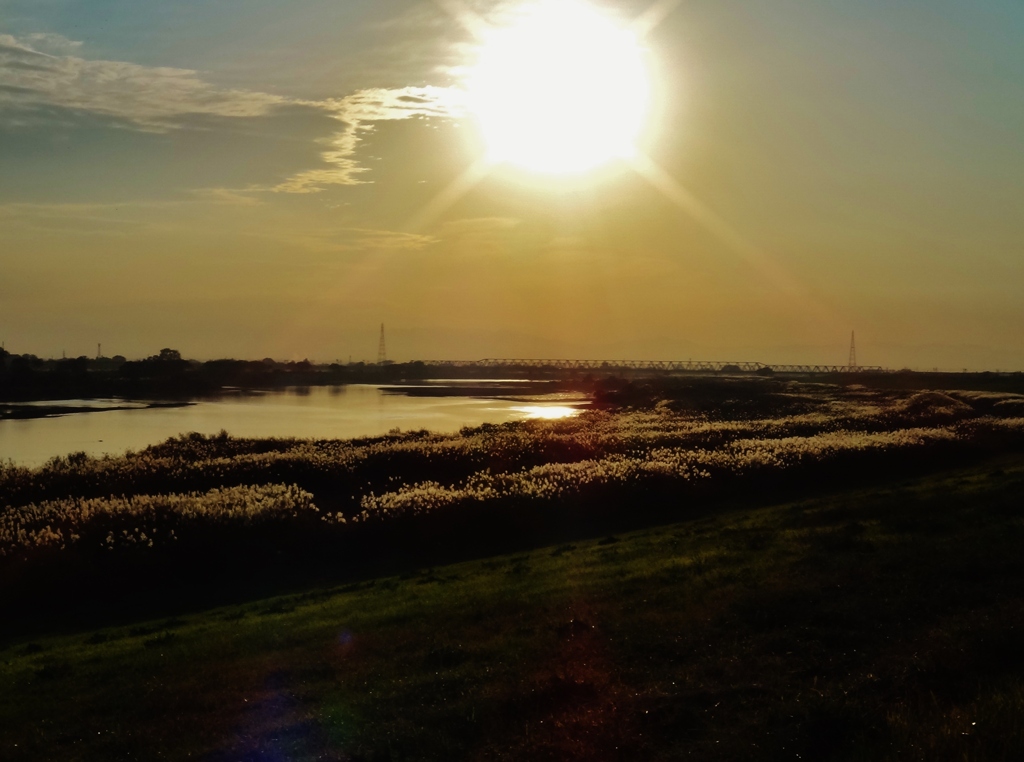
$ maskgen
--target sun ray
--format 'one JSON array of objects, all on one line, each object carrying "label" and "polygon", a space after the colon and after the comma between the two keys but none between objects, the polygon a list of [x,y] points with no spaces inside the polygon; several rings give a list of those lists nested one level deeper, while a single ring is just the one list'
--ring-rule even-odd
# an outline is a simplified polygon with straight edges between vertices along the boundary
[{"label": "sun ray", "polygon": [[[599,42],[623,44],[626,34],[639,52],[642,39],[651,33],[680,5],[681,0],[655,0],[623,30],[582,0],[562,0],[546,3],[529,2],[520,7],[522,25],[498,30],[460,0],[434,0],[435,4],[468,30],[483,47],[477,73],[492,65],[498,72],[486,72],[482,82],[470,82],[469,105],[476,96],[478,116],[495,102],[489,100],[497,93],[500,106],[494,134],[483,136],[491,141],[491,152],[473,164],[434,197],[410,219],[405,229],[423,230],[503,163],[509,162],[543,174],[567,174],[588,171],[612,159],[625,159],[627,164],[670,201],[729,248],[779,292],[800,299],[823,317],[830,315],[777,261],[742,235],[637,147],[631,124],[590,155],[567,161],[565,156],[592,128],[599,118],[589,112],[562,134],[552,134],[558,121],[546,113],[536,115],[536,126],[515,119],[515,111],[499,101],[523,93],[529,101],[536,89],[545,91],[540,100],[515,104],[517,108],[531,107],[559,109],[562,92],[546,92],[549,79],[557,79],[561,73],[547,71],[562,64],[560,49],[567,30],[578,24],[577,37],[585,36],[588,23]],[[542,60],[535,77],[522,80],[524,65],[524,42],[535,47],[533,58]],[[584,112],[589,104],[578,100],[557,114],[563,122],[579,117],[572,110],[579,106]],[[639,122],[647,115],[646,92],[631,105]],[[589,56],[591,50],[566,46],[568,58]],[[564,83],[573,84],[586,66],[572,70]],[[626,86],[648,88],[645,74]],[[544,45],[552,45],[553,55],[545,60]],[[619,60],[633,64],[632,51]],[[506,138],[520,143],[501,145]],[[586,89],[582,81],[577,88]]]},{"label": "sun ray", "polygon": [[423,229],[438,218],[461,198],[491,173],[492,167],[491,163],[485,159],[480,159],[471,165],[436,195],[409,220],[404,227],[407,230],[415,231]]},{"label": "sun ray", "polygon": [[822,319],[832,319],[834,313],[812,296],[806,287],[795,279],[769,255],[759,247],[747,240],[715,212],[646,155],[639,153],[631,160],[632,167],[666,198],[724,243],[781,293],[800,299]]},{"label": "sun ray", "polygon": [[748,241],[738,233],[716,213],[707,206],[657,164],[644,154],[637,154],[631,162],[634,169],[664,196],[729,247],[733,251],[754,267],[767,276],[777,285],[787,290],[792,290],[794,284],[773,263],[771,259],[760,249]]}]

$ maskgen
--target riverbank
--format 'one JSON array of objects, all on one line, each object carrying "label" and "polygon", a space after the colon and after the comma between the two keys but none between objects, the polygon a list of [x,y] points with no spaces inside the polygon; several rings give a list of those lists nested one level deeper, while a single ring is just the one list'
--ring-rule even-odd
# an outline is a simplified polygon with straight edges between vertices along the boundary
[{"label": "riverbank", "polygon": [[129,400],[81,400],[77,401],[39,401],[16,403],[0,403],[0,420],[28,420],[78,414],[89,413],[186,407],[195,403],[188,401],[154,401],[148,402]]},{"label": "riverbank", "polygon": [[[117,457],[92,458],[82,453],[54,459],[37,469],[0,465],[0,603],[22,623],[45,620],[49,610],[85,617],[104,611],[144,611],[148,602],[179,605],[267,593],[280,584],[301,586],[321,577],[344,578],[386,573],[397,564],[441,563],[604,531],[615,531],[705,514],[735,501],[757,504],[816,493],[831,484],[879,484],[971,463],[1024,448],[1024,419],[1012,416],[1015,400],[971,393],[880,394],[859,389],[761,384],[761,396],[735,397],[736,388],[713,388],[714,396],[665,399],[643,409],[585,412],[574,418],[469,427],[448,435],[423,430],[362,439],[253,439],[193,433]],[[51,601],[53,609],[38,609],[37,600]]]},{"label": "riverbank", "polygon": [[445,760],[751,759],[1004,760],[1024,756],[1024,669],[1015,635],[1024,625],[1018,592],[1024,582],[1020,496],[1024,483],[1024,459],[1006,456],[969,467],[865,489],[831,489],[829,495],[755,508],[733,505],[717,513],[651,529],[606,535],[449,566],[437,566],[195,613],[7,644],[0,652],[0,757],[6,760],[200,759]]},{"label": "riverbank", "polygon": [[462,390],[436,396],[412,396],[402,393],[390,393],[384,388],[365,384],[333,387],[297,387],[277,391],[230,389],[214,395],[169,405],[135,402],[74,400],[58,403],[61,408],[109,407],[103,416],[87,414],[34,416],[38,413],[56,413],[48,403],[33,403],[20,419],[0,420],[0,462],[9,459],[20,465],[40,466],[50,459],[81,451],[93,457],[119,457],[127,450],[138,451],[190,431],[212,437],[223,430],[236,437],[333,439],[381,435],[392,432],[424,429],[452,433],[463,427],[552,415],[569,416],[588,403],[577,397],[567,402],[563,396],[523,396],[517,399],[468,395]]}]

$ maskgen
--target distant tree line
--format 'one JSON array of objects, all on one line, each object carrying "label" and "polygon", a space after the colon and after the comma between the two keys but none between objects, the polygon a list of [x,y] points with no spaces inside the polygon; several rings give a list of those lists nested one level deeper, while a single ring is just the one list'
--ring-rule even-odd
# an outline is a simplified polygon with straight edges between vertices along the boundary
[{"label": "distant tree line", "polygon": [[261,360],[222,359],[203,362],[183,358],[178,350],[166,348],[151,356],[140,360],[128,360],[124,357],[43,359],[31,354],[15,355],[0,349],[0,400],[17,401],[100,397],[159,398],[193,397],[219,393],[225,388],[256,389],[276,389],[291,386],[341,385],[355,383],[390,383],[402,380],[423,378],[430,374],[422,363],[393,363],[381,366],[362,363],[342,364],[314,364],[307,360],[283,362],[268,358]]},{"label": "distant tree line", "polygon": [[[214,395],[230,389],[270,390],[291,387],[412,382],[433,378],[466,379],[522,378],[563,383],[567,389],[592,392],[597,403],[640,405],[659,399],[690,398],[695,381],[720,379],[747,380],[755,384],[785,383],[791,376],[741,371],[738,366],[724,368],[720,373],[683,373],[618,369],[611,373],[550,368],[496,368],[483,365],[441,366],[420,362],[375,364],[351,363],[314,364],[307,360],[282,362],[269,358],[258,360],[218,359],[204,362],[184,359],[178,350],[166,348],[142,360],[128,360],[124,357],[43,359],[31,354],[14,355],[0,348],[0,402],[108,397],[139,399],[175,399]],[[813,381],[841,386],[853,384],[879,389],[959,389],[1024,393],[1024,373],[923,373],[903,371],[894,373],[814,376]],[[743,405],[757,398],[746,388],[716,384],[712,387]]]}]

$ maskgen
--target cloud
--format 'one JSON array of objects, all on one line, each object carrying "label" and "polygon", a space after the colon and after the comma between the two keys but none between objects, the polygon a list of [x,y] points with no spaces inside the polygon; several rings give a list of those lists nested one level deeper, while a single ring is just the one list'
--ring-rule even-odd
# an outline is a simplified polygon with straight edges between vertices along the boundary
[{"label": "cloud", "polygon": [[194,198],[213,204],[231,206],[249,207],[263,205],[262,201],[252,195],[245,189],[217,188],[194,189],[191,193]]},{"label": "cloud", "polygon": [[176,120],[187,115],[208,115],[224,117],[248,117],[264,115],[279,107],[302,102],[270,94],[251,91],[220,88],[203,80],[194,70],[166,67],[150,67],[121,61],[91,60],[66,53],[77,49],[77,44],[56,35],[37,34],[21,38],[0,34],[0,109],[28,111],[57,107],[101,115],[147,130],[164,131],[177,127]]},{"label": "cloud", "polygon": [[395,253],[420,251],[437,242],[436,238],[426,235],[389,230],[323,226],[312,224],[303,227],[299,230],[290,230],[285,236],[276,231],[269,231],[265,236],[289,247],[300,246],[312,252],[334,254],[357,252]]},{"label": "cloud", "polygon": [[134,215],[138,208],[168,206],[159,202],[119,204],[84,203],[0,203],[0,222],[8,233],[26,232],[34,236],[58,237],[69,234],[80,235],[125,235],[147,226],[147,222],[137,219]]},{"label": "cloud", "polygon": [[80,41],[73,41],[61,35],[52,33],[31,33],[24,38],[32,48],[54,54],[67,54],[78,50],[84,44]]},{"label": "cloud", "polygon": [[290,248],[300,246],[310,251],[323,253],[376,252],[400,253],[419,251],[439,242],[437,238],[429,235],[385,229],[357,227],[324,223],[322,216],[305,214],[277,213],[261,200],[229,188],[214,188],[194,191],[178,199],[159,201],[134,200],[118,203],[0,203],[0,227],[9,234],[29,233],[35,240],[41,235],[56,239],[70,235],[79,238],[83,236],[132,237],[180,233],[183,222],[201,238],[231,230],[236,234],[273,241]]},{"label": "cloud", "polygon": [[178,210],[207,208],[212,205],[235,207],[255,207],[264,204],[258,199],[229,188],[212,188],[192,191],[186,196],[169,200],[146,200],[134,199],[126,201],[90,203],[60,202],[48,203],[16,202],[0,203],[0,222],[6,226],[61,233],[73,228],[86,228],[99,230],[128,229],[153,226],[154,220]]},{"label": "cloud", "polygon": [[434,238],[426,235],[388,230],[358,229],[354,228],[350,231],[355,234],[353,245],[359,248],[380,250],[399,251],[409,251],[420,250],[437,241]]},{"label": "cloud", "polygon": [[298,193],[310,193],[322,191],[329,185],[355,185],[363,182],[359,175],[367,171],[355,158],[361,132],[368,129],[374,122],[415,118],[454,118],[460,116],[464,110],[461,93],[454,88],[428,87],[380,88],[362,90],[344,98],[325,102],[333,117],[344,124],[344,128],[330,139],[328,150],[322,153],[322,158],[330,167],[300,172],[272,189],[277,192]]},{"label": "cloud", "polygon": [[289,193],[315,193],[334,185],[351,185],[366,182],[360,177],[368,170],[355,159],[362,134],[376,122],[417,118],[454,118],[465,111],[458,89],[434,87],[369,88],[336,99],[308,100],[249,90],[222,88],[204,79],[197,71],[179,68],[143,66],[129,62],[87,59],[75,54],[82,44],[57,35],[40,33],[19,37],[0,33],[0,127],[22,127],[43,121],[50,123],[66,122],[68,112],[106,117],[125,127],[154,132],[166,132],[184,127],[197,117],[246,118],[267,116],[287,108],[307,108],[326,113],[344,126],[326,140],[327,148],[320,156],[327,166],[300,171],[275,185],[250,189]]},{"label": "cloud", "polygon": [[489,237],[496,233],[507,231],[516,227],[521,223],[520,219],[503,217],[478,217],[449,221],[444,223],[439,230],[439,237],[446,240],[453,239]]},{"label": "cloud", "polygon": [[440,226],[436,234],[438,239],[449,245],[451,251],[458,251],[475,256],[486,255],[492,256],[506,253],[511,242],[514,230],[520,227],[522,221],[516,218],[498,217],[480,217],[448,221]]}]

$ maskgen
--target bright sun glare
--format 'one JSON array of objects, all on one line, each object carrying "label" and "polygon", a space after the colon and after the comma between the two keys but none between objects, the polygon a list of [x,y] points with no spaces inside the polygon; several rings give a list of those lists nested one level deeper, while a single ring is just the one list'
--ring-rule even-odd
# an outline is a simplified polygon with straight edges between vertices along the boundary
[{"label": "bright sun glare", "polygon": [[505,163],[546,174],[571,174],[593,169],[611,160],[633,156],[647,116],[651,88],[644,51],[636,36],[582,0],[548,0],[524,6],[510,25],[487,30],[469,84],[469,105],[479,124],[491,163]]}]

